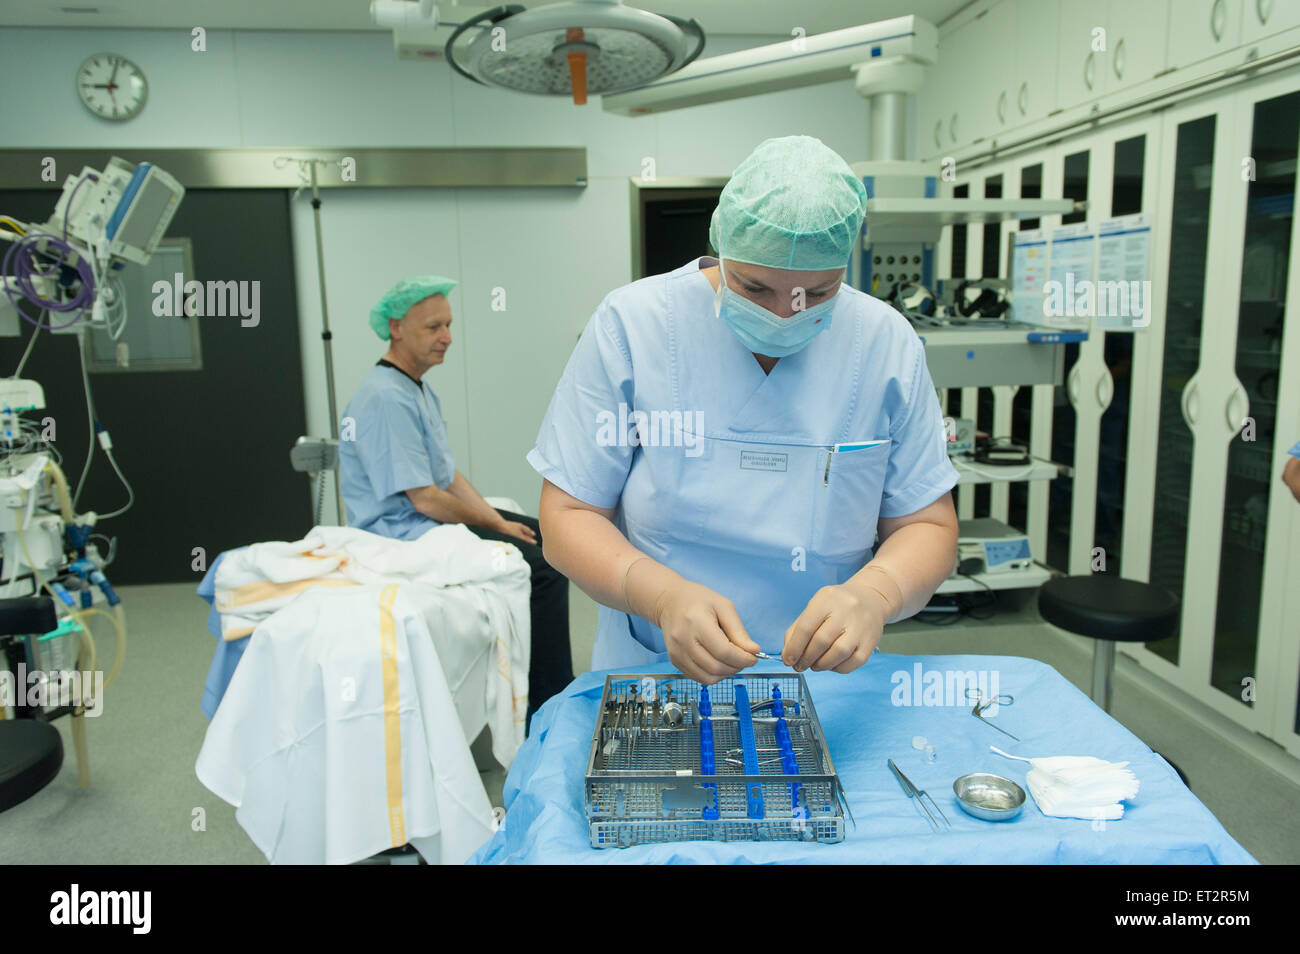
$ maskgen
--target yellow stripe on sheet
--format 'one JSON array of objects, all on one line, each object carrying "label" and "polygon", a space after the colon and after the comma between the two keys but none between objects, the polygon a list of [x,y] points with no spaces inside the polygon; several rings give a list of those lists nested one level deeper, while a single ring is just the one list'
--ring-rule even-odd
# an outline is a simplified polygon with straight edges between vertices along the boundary
[{"label": "yellow stripe on sheet", "polygon": [[380,614],[386,773],[388,812],[392,847],[399,847],[406,843],[402,802],[402,778],[398,667],[396,655],[396,635],[392,610],[398,590],[397,583],[384,586],[380,598]]},{"label": "yellow stripe on sheet", "polygon": [[229,611],[239,607],[292,595],[314,586],[340,586],[359,585],[354,581],[346,579],[322,578],[310,578],[283,583],[276,583],[268,581],[257,581],[228,589],[215,591],[215,604],[219,612]]}]

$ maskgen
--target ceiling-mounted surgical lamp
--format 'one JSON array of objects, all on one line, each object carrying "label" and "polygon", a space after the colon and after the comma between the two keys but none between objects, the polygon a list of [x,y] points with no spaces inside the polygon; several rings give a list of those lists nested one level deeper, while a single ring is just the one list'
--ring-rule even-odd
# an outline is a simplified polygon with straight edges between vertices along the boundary
[{"label": "ceiling-mounted surgical lamp", "polygon": [[481,84],[538,95],[571,97],[577,105],[585,104],[589,94],[601,95],[632,89],[674,73],[697,58],[705,44],[703,28],[695,20],[655,14],[622,5],[621,0],[573,0],[528,10],[517,4],[498,6],[463,22],[449,38],[445,50],[448,63],[462,75]]}]

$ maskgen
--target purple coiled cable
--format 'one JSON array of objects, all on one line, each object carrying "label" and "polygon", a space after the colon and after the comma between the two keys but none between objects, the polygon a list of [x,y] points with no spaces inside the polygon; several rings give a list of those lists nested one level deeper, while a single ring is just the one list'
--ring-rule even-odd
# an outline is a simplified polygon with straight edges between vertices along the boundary
[{"label": "purple coiled cable", "polygon": [[[81,320],[86,310],[92,306],[95,298],[95,282],[94,273],[85,255],[79,253],[67,241],[67,219],[78,191],[87,180],[98,181],[98,176],[90,175],[81,180],[74,189],[65,208],[63,237],[33,232],[21,237],[10,246],[0,267],[3,275],[14,280],[16,291],[6,281],[5,291],[16,312],[27,321],[40,329],[57,330],[71,326]],[[44,299],[36,292],[33,279],[46,277],[60,270],[70,255],[77,255],[76,271],[81,284],[77,293],[69,302],[55,302]],[[69,320],[61,324],[45,324],[25,314],[17,305],[22,299],[48,311],[60,313],[74,313]],[[38,259],[38,254],[48,255],[57,252],[58,260],[43,267]],[[45,250],[38,252],[37,245],[44,242]]]}]

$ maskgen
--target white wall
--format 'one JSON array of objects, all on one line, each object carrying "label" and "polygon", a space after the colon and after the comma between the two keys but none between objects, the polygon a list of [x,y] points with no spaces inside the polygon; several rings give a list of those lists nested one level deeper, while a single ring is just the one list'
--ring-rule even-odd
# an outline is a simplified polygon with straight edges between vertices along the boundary
[{"label": "white wall", "polygon": [[[326,190],[321,209],[339,412],[384,347],[368,330],[366,312],[388,285],[409,274],[442,273],[463,282],[452,295],[454,344],[445,363],[427,378],[442,401],[458,466],[484,493],[513,495],[534,513],[541,482],[523,460],[577,335],[604,294],[630,280],[628,177],[640,175],[644,156],[655,158],[658,176],[726,175],[764,138],[798,133],[818,136],[850,162],[865,159],[869,111],[850,81],[637,119],[611,116],[598,107],[487,89],[455,75],[444,63],[399,62],[387,33],[208,32],[206,53],[192,52],[188,32],[156,31],[8,29],[0,33],[0,54],[11,82],[0,105],[6,147],[216,147],[581,146],[587,148],[589,185],[586,189]],[[328,434],[315,256],[309,200],[304,192],[294,206],[295,257],[309,432]],[[97,120],[77,102],[72,75],[85,56],[106,50],[121,53],[139,64],[150,80],[149,101],[141,117],[120,125]],[[705,57],[766,41],[712,37]],[[497,285],[507,291],[507,311],[490,311],[489,293]]]}]

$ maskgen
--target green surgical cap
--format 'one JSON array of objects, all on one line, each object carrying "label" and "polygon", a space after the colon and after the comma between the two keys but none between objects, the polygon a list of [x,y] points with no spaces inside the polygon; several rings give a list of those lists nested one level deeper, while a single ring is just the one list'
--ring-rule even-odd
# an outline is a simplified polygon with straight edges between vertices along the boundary
[{"label": "green surgical cap", "polygon": [[866,192],[862,182],[838,154],[816,138],[801,135],[764,140],[736,169],[721,194],[710,224],[710,240],[721,258],[769,267],[799,270],[823,270],[847,267],[865,216]]},{"label": "green surgical cap", "polygon": [[455,280],[440,276],[421,276],[400,281],[387,291],[370,312],[370,325],[377,335],[384,340],[390,340],[389,319],[400,320],[412,306],[430,296],[447,294],[458,284]]}]

